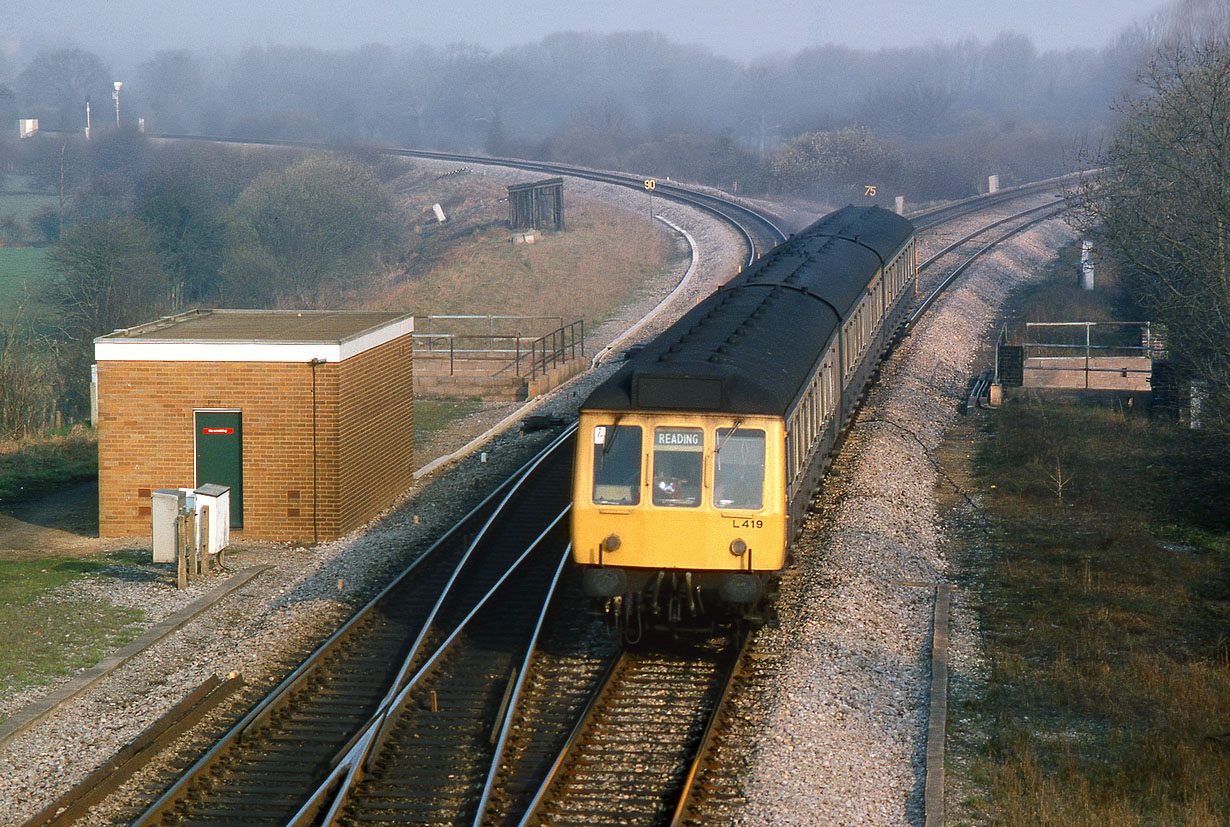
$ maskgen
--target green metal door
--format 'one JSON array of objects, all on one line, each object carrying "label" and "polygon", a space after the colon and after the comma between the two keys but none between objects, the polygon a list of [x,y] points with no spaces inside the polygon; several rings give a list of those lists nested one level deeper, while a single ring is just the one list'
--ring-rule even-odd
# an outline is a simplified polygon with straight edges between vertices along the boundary
[{"label": "green metal door", "polygon": [[242,440],[241,413],[237,411],[197,411],[195,417],[196,488],[210,483],[230,487],[230,528],[243,528],[242,464]]}]

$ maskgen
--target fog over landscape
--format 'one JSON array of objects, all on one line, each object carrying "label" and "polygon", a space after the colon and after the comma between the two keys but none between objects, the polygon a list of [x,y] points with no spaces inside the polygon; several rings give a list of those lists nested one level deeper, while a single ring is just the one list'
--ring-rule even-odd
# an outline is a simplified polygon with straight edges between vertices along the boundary
[{"label": "fog over landscape", "polygon": [[[0,186],[11,198],[0,214],[0,248],[35,278],[47,278],[48,261],[67,273],[77,265],[65,258],[123,236],[132,243],[116,272],[139,273],[115,317],[84,319],[60,355],[64,387],[50,387],[32,411],[84,409],[86,364],[93,336],[193,303],[239,306],[311,306],[332,300],[347,276],[387,264],[399,241],[393,206],[385,191],[401,173],[377,148],[400,147],[557,162],[702,184],[742,196],[803,200],[813,212],[848,203],[891,205],[899,196],[909,208],[983,193],[992,177],[1003,187],[1063,174],[1087,163],[1111,134],[1158,48],[1226,27],[1226,0],[1092,2],[1030,0],[1009,4],[956,0],[938,5],[892,0],[845,3],[780,0],[719,6],[701,2],[607,4],[526,2],[516,5],[466,0],[439,6],[372,0],[277,6],[222,0],[206,5],[48,1],[10,9],[0,36],[0,158]],[[320,264],[338,245],[310,255],[311,268],[282,262],[262,229],[265,215],[302,214],[296,193],[320,190],[314,204],[367,204],[373,211],[360,223],[357,209],[320,217],[322,226],[353,224],[356,243],[335,267]],[[344,158],[327,161],[274,152],[242,157],[220,148],[153,141],[168,134],[328,146]]]},{"label": "fog over landscape", "polygon": [[0,43],[8,60],[27,59],[37,49],[76,44],[105,56],[119,68],[136,63],[156,50],[179,48],[236,50],[255,45],[302,45],[328,49],[351,48],[369,43],[442,45],[462,41],[495,50],[536,41],[555,31],[658,31],[674,42],[700,45],[722,56],[743,60],[835,42],[858,49],[877,49],[977,37],[987,41],[1006,31],[1028,35],[1041,50],[1105,46],[1122,29],[1166,5],[1158,0],[1022,0],[1012,3],[988,3],[981,0],[947,0],[935,4],[911,0],[772,0],[731,2],[628,0],[620,3],[535,0],[513,4],[483,0],[462,0],[441,4],[392,0],[324,0],[284,5],[222,0],[206,3],[170,0],[158,3],[50,0],[39,3],[14,3],[6,10]]},{"label": "fog over landscape", "polygon": [[[633,822],[616,787],[670,813],[661,779],[692,777],[725,812],[687,823],[782,827],[994,824],[998,827],[1230,827],[1230,56],[1230,0],[300,0],[4,0],[0,35],[0,824],[126,824],[155,798],[172,823],[288,821],[316,785],[348,807],[372,790],[382,810],[339,818],[467,818],[481,806],[543,804],[565,818],[581,811],[540,781],[603,671],[602,635],[644,637],[631,659],[721,691],[685,654],[718,655],[718,631],[735,630],[753,646],[711,731],[736,759],[701,772],[659,754],[668,727],[698,742],[701,706],[688,691],[639,686],[642,709],[682,708],[676,721],[608,740],[632,765],[595,752],[576,774],[599,779],[590,823]],[[574,498],[574,546],[600,568],[558,576],[559,603],[513,643],[514,610],[543,585],[557,531],[548,528],[460,635],[482,655],[443,653],[404,685],[405,709],[372,713],[386,685],[359,701],[340,692],[360,671],[392,678],[453,562],[454,551],[486,567],[468,586],[498,573],[459,518],[542,445],[571,425],[579,452],[522,485],[501,555],[542,504]],[[235,544],[185,590],[189,559],[227,524],[220,500],[195,522],[174,489],[231,485]],[[324,700],[310,727],[278,708],[233,729],[274,771],[260,776],[240,752],[205,751],[266,689],[284,701]],[[410,594],[382,617],[337,626],[413,558]],[[393,743],[437,776],[411,793],[384,784]],[[359,655],[297,670],[307,687],[282,678],[328,636]],[[202,754],[222,775],[170,787]],[[369,626],[393,659],[385,664],[355,643]],[[444,674],[463,662],[481,664],[485,683]],[[271,793],[277,801],[215,804],[229,793]],[[679,632],[661,659],[649,625]],[[593,603],[575,590],[584,580],[611,597]]]}]

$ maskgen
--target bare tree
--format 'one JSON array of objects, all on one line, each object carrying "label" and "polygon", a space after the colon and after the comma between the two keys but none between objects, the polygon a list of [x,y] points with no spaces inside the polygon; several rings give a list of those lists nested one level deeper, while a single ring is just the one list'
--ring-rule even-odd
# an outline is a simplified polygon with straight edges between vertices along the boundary
[{"label": "bare tree", "polygon": [[1148,93],[1119,105],[1123,123],[1100,159],[1104,175],[1086,176],[1072,196],[1081,208],[1081,227],[1099,232],[1108,246],[1133,265],[1135,293],[1143,306],[1169,329],[1171,354],[1196,377],[1208,381],[1212,406],[1223,428],[1230,423],[1230,173],[1230,41],[1210,41],[1198,46],[1164,46],[1140,81]]},{"label": "bare tree", "polygon": [[1163,13],[1164,26],[1163,41],[1168,47],[1188,47],[1215,42],[1225,43],[1230,37],[1230,6],[1223,0],[1182,0]]},{"label": "bare tree", "polygon": [[0,440],[20,438],[39,429],[52,402],[51,382],[46,374],[46,363],[36,357],[35,335],[24,313],[24,307],[19,307],[9,320],[0,324]]},{"label": "bare tree", "polygon": [[159,254],[157,238],[149,228],[134,218],[120,217],[81,223],[67,233],[62,243],[51,251],[49,258],[56,272],[45,297],[56,310],[55,322],[61,345],[57,352],[63,374],[65,398],[71,408],[85,405],[89,366],[93,356],[93,339],[99,335],[154,319],[169,307],[170,285]]}]

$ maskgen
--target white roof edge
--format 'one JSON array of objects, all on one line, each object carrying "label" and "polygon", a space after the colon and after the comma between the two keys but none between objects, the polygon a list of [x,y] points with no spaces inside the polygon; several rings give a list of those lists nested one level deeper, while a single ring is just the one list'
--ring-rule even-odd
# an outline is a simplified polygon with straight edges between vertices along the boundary
[{"label": "white roof edge", "polygon": [[413,316],[409,316],[341,342],[199,341],[141,338],[115,339],[100,337],[94,341],[95,361],[204,361],[227,362],[309,362],[315,360],[339,362],[414,332]]}]

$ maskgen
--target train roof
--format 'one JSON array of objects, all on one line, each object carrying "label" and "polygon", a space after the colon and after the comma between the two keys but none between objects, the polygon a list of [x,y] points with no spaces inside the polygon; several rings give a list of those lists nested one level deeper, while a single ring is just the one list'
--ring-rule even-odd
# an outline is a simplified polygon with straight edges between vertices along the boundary
[{"label": "train roof", "polygon": [[914,233],[910,221],[877,207],[846,207],[825,217],[783,242],[694,308],[634,356],[586,399],[582,409],[620,411],[645,410],[719,410],[739,414],[783,415],[787,411],[841,323],[856,306],[876,272],[896,254]]}]

